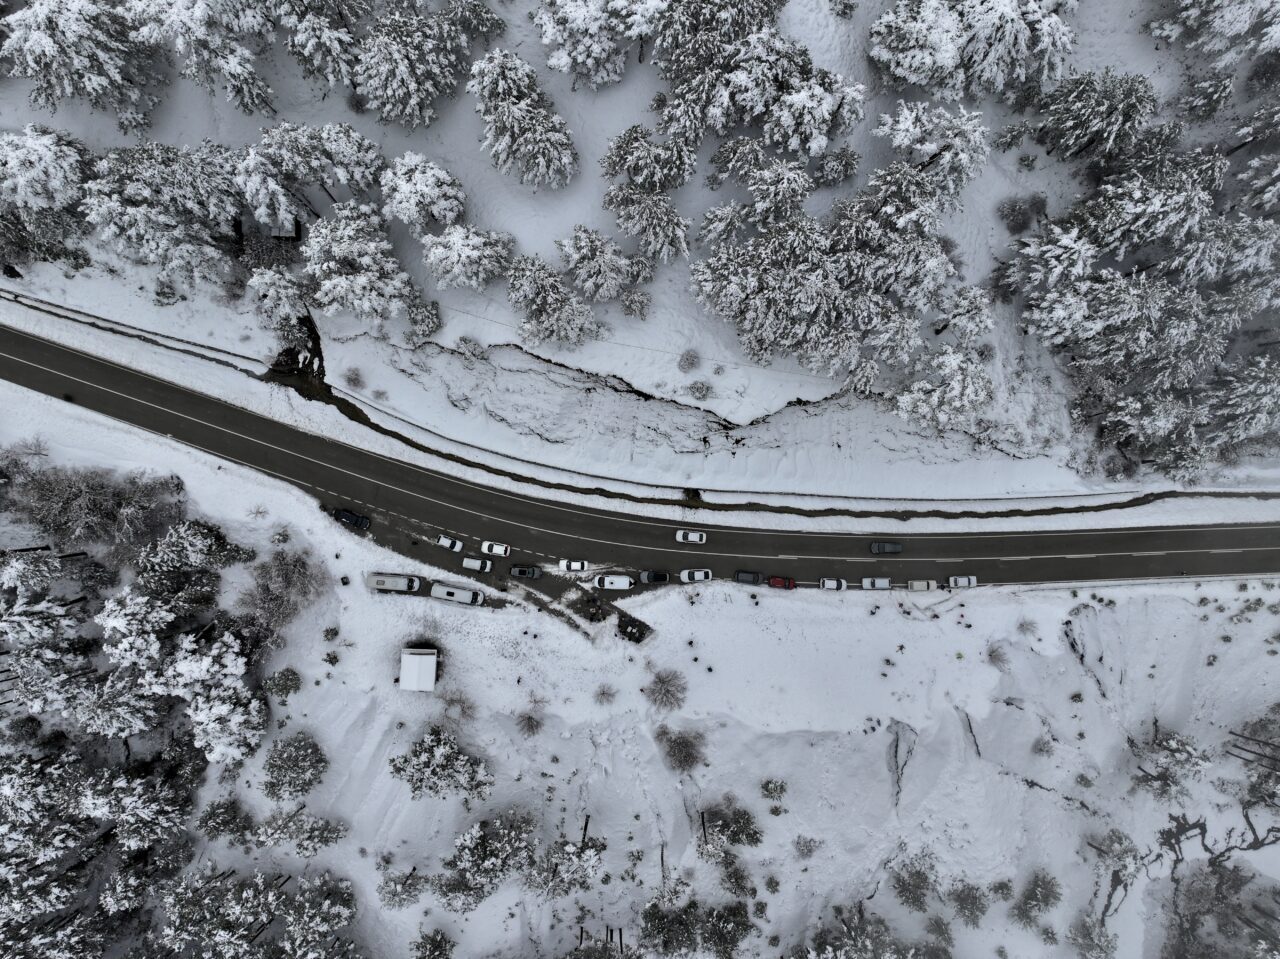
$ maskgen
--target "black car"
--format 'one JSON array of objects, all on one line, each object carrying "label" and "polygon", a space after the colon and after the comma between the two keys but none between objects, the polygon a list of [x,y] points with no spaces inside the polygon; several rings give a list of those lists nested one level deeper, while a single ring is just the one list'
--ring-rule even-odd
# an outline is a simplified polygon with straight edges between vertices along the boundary
[{"label": "black car", "polygon": [[877,555],[888,554],[897,554],[903,551],[902,543],[885,541],[875,541],[870,544],[870,552]]},{"label": "black car", "polygon": [[640,582],[646,584],[665,584],[670,582],[670,574],[664,571],[650,570],[645,570],[640,572]]},{"label": "black car", "polygon": [[741,584],[752,585],[759,585],[763,580],[762,574],[758,572],[742,570],[737,570],[734,575],[734,581]]},{"label": "black car", "polygon": [[510,567],[510,576],[518,578],[538,579],[543,575],[543,571],[540,566],[530,565],[514,565]]},{"label": "black car", "polygon": [[365,530],[369,529],[371,522],[370,518],[344,508],[335,508],[332,513],[333,518],[342,523],[353,528],[361,530]]}]

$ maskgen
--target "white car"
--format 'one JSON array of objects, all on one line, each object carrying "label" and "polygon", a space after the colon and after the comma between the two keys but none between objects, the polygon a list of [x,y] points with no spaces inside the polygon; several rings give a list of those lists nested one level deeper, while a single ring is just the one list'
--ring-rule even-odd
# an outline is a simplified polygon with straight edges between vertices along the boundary
[{"label": "white car", "polygon": [[861,588],[867,590],[887,590],[891,588],[891,580],[886,577],[865,577],[861,579]]},{"label": "white car", "polygon": [[960,588],[975,587],[979,584],[977,578],[973,576],[954,576],[949,577],[948,584],[951,589]]},{"label": "white car", "polygon": [[462,564],[464,569],[470,570],[482,573],[487,573],[491,572],[493,568],[492,560],[475,557],[468,557],[463,559]]},{"label": "white car", "polygon": [[712,579],[712,571],[709,569],[686,569],[679,572],[679,577],[682,583],[693,583],[707,581]]},{"label": "white car", "polygon": [[439,534],[434,541],[437,546],[453,552],[461,552],[463,549],[463,542],[444,534]]},{"label": "white car", "polygon": [[678,543],[687,544],[705,544],[706,540],[706,533],[702,531],[681,529],[676,531],[675,535],[675,539]]},{"label": "white car", "polygon": [[939,587],[937,581],[929,580],[909,580],[907,584],[908,591],[930,591],[935,590]]},{"label": "white car", "polygon": [[633,588],[635,584],[634,580],[629,576],[618,574],[598,575],[594,580],[594,584],[598,589],[607,590],[628,590]]},{"label": "white car", "polygon": [[510,546],[508,545],[489,541],[483,541],[481,547],[481,552],[487,555],[494,556],[505,557],[510,554]]},{"label": "white car", "polygon": [[841,591],[847,589],[847,583],[844,579],[834,578],[823,578],[819,580],[819,588],[825,590]]},{"label": "white car", "polygon": [[563,572],[581,572],[587,569],[587,562],[583,560],[573,560],[561,559],[558,564],[559,569]]}]

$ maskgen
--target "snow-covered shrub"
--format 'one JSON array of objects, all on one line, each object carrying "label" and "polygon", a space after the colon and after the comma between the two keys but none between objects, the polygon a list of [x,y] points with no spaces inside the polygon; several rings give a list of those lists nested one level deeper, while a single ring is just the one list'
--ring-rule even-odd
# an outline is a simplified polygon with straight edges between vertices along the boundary
[{"label": "snow-covered shrub", "polygon": [[381,874],[377,889],[380,901],[388,909],[398,909],[405,908],[416,903],[428,886],[428,877],[424,874],[419,874],[416,866],[405,872],[398,872],[390,868],[390,862],[382,861],[378,867]]},{"label": "snow-covered shrub", "polygon": [[269,556],[252,568],[252,581],[248,589],[241,595],[239,603],[248,619],[258,628],[268,635],[274,635],[297,616],[305,603],[318,593],[320,585],[319,572],[305,551],[274,550]]},{"label": "snow-covered shrub", "polygon": [[509,877],[528,868],[532,862],[538,845],[533,835],[533,819],[526,814],[511,811],[492,820],[475,823],[455,839],[453,854],[443,861],[446,872],[430,877],[431,888],[454,911],[469,912]]},{"label": "snow-covered shrub", "polygon": [[1035,869],[1008,912],[1015,923],[1025,928],[1033,928],[1043,914],[1056,906],[1061,899],[1061,888],[1058,880],[1044,869]]},{"label": "snow-covered shrub", "polygon": [[267,797],[278,801],[302,798],[318,784],[330,764],[320,746],[310,734],[304,731],[274,741],[263,765],[265,777],[262,788]]},{"label": "snow-covered shrub", "polygon": [[961,879],[951,886],[946,896],[956,915],[969,928],[978,928],[989,907],[989,896],[982,887]]},{"label": "snow-covered shrub", "polygon": [[688,690],[688,682],[681,672],[671,669],[661,669],[656,671],[642,691],[649,702],[657,709],[668,710],[678,709],[684,704]]},{"label": "snow-covered shrub", "polygon": [[408,753],[390,758],[391,775],[409,784],[414,800],[426,795],[441,797],[451,792],[459,792],[468,797],[483,800],[489,797],[493,779],[483,759],[470,756],[462,750],[454,736],[440,726],[431,726],[419,741],[415,742]]},{"label": "snow-covered shrub", "polygon": [[411,944],[413,959],[452,959],[456,944],[453,940],[439,929],[423,933]]},{"label": "snow-covered shrub", "polygon": [[284,667],[264,679],[262,683],[262,688],[264,692],[278,700],[282,705],[287,703],[288,697],[301,689],[301,678],[296,670],[291,667]]},{"label": "snow-covered shrub", "polygon": [[233,794],[209,803],[201,813],[196,822],[197,827],[210,841],[225,838],[236,844],[247,844],[255,827],[254,819],[241,805]]},{"label": "snow-covered shrub", "polygon": [[688,772],[706,762],[705,751],[705,736],[701,732],[692,730],[673,730],[663,725],[656,730],[655,739],[663,747],[665,760],[674,769],[679,772]]},{"label": "snow-covered shrub", "polygon": [[936,894],[938,886],[936,861],[932,854],[927,851],[921,851],[908,858],[890,871],[890,882],[896,896],[907,908],[913,911],[923,913],[928,911],[931,898]]},{"label": "snow-covered shrub", "polygon": [[587,890],[603,870],[602,856],[608,845],[603,839],[588,836],[578,843],[562,835],[536,857],[524,878],[528,887],[547,899],[559,898],[573,892]]}]

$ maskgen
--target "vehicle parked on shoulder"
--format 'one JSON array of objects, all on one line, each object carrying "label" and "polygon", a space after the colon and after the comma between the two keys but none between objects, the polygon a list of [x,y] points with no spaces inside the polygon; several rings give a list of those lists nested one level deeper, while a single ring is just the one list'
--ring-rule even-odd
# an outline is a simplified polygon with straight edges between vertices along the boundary
[{"label": "vehicle parked on shoulder", "polygon": [[705,544],[707,537],[705,532],[696,530],[678,529],[675,534],[676,541],[683,544]]},{"label": "vehicle parked on shoulder", "polygon": [[640,582],[643,584],[651,584],[656,585],[669,583],[671,578],[669,573],[665,571],[651,570],[645,570],[640,572]]},{"label": "vehicle parked on shoulder", "polygon": [[873,541],[870,545],[870,552],[875,555],[890,554],[897,554],[902,553],[903,547],[901,543],[888,541]]},{"label": "vehicle parked on shoulder", "polygon": [[371,520],[367,517],[344,508],[339,507],[334,509],[332,513],[333,518],[343,524],[358,530],[368,530],[371,524]]},{"label": "vehicle parked on shoulder", "polygon": [[821,578],[819,581],[819,588],[824,590],[841,591],[847,589],[848,585],[846,580],[838,578]]},{"label": "vehicle parked on shoulder", "polygon": [[635,581],[629,576],[621,574],[608,574],[595,577],[594,584],[596,588],[604,590],[627,590],[632,589],[635,585]]},{"label": "vehicle parked on shoulder", "polygon": [[511,550],[509,545],[488,541],[484,541],[481,545],[481,552],[487,555],[505,557],[509,555]]},{"label": "vehicle parked on shoulder", "polygon": [[442,583],[433,583],[428,594],[433,598],[468,605],[482,605],[484,601],[484,595],[479,591],[465,587]]},{"label": "vehicle parked on shoulder", "polygon": [[461,552],[464,547],[463,543],[459,540],[444,534],[439,534],[434,541],[435,545],[453,552]]},{"label": "vehicle parked on shoulder", "polygon": [[539,578],[543,575],[543,571],[539,566],[533,565],[512,565],[510,568],[510,576],[517,578],[525,578],[535,580]]},{"label": "vehicle parked on shoulder", "polygon": [[558,564],[559,568],[562,572],[578,572],[585,571],[588,566],[587,562],[583,560],[575,560],[561,559]]},{"label": "vehicle parked on shoulder", "polygon": [[679,572],[679,577],[682,583],[692,583],[708,581],[712,579],[712,571],[709,569],[686,569]]},{"label": "vehicle parked on shoulder", "polygon": [[753,571],[739,570],[734,573],[734,582],[747,585],[759,585],[763,580],[762,574]]},{"label": "vehicle parked on shoulder", "polygon": [[794,578],[778,575],[772,575],[768,577],[767,584],[770,588],[792,590],[796,588],[796,582]]},{"label": "vehicle parked on shoulder", "polygon": [[488,573],[492,571],[493,565],[492,560],[476,557],[465,557],[462,562],[463,568],[469,570],[482,573]]},{"label": "vehicle parked on shoulder", "polygon": [[949,587],[954,589],[961,588],[975,587],[979,584],[977,578],[973,576],[951,576],[948,581]]},{"label": "vehicle parked on shoulder", "polygon": [[865,577],[861,579],[861,588],[865,590],[887,590],[891,588],[891,580],[886,577]]},{"label": "vehicle parked on shoulder", "polygon": [[939,587],[937,581],[929,580],[910,580],[907,584],[908,591],[928,591],[935,590]]},{"label": "vehicle parked on shoulder", "polygon": [[388,592],[411,593],[417,592],[420,586],[420,581],[418,577],[405,575],[380,573],[370,573],[365,578],[366,584],[369,588],[379,592]]}]

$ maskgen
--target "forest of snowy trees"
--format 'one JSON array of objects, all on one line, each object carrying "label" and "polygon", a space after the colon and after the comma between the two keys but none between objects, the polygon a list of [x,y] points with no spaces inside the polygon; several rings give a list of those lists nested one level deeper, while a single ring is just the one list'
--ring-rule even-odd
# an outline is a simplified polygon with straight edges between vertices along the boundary
[{"label": "forest of snowy trees", "polygon": [[[871,22],[865,56],[900,99],[893,109],[866,117],[867,90],[814,62],[806,47],[779,29],[777,0],[541,0],[531,15],[545,50],[544,65],[496,45],[507,24],[481,1],[232,0],[195,6],[139,0],[32,0],[3,15],[0,71],[25,82],[32,104],[49,111],[73,99],[113,113],[137,143],[101,150],[49,125],[0,131],[0,259],[10,271],[43,259],[80,269],[102,250],[153,268],[160,301],[175,299],[197,283],[250,299],[286,347],[306,341],[303,317],[349,312],[381,336],[394,324],[420,345],[438,329],[441,310],[397,258],[387,226],[402,222],[420,244],[421,272],[436,288],[481,290],[504,281],[525,343],[573,345],[608,334],[594,304],[618,302],[624,315],[643,320],[651,306],[646,284],[661,271],[687,268],[692,295],[710,315],[732,324],[751,359],[791,358],[930,427],[971,429],[995,394],[989,333],[1010,322],[1057,353],[1074,386],[1077,423],[1097,436],[1108,471],[1131,473],[1146,465],[1182,479],[1275,435],[1280,405],[1269,327],[1280,296],[1280,126],[1275,5],[1181,0],[1147,30],[1188,60],[1185,92],[1164,103],[1143,75],[1073,68],[1075,0],[895,0]],[[277,44],[321,93],[342,87],[360,108],[408,129],[430,125],[447,99],[466,96],[484,124],[477,153],[530,190],[553,190],[598,171],[600,205],[617,220],[617,236],[581,225],[556,241],[563,263],[520,251],[501,223],[469,223],[466,191],[455,173],[413,150],[393,157],[347,123],[299,124],[274,114],[276,95],[259,69]],[[1075,198],[1042,211],[988,276],[970,276],[948,233],[992,151],[1024,150],[1019,162],[1080,183]],[[650,122],[617,131],[597,171],[584,171],[570,127],[538,77],[538,66],[568,74],[582,94],[621,82],[633,56],[662,79]],[[173,70],[264,120],[260,140],[247,146],[171,145],[147,139],[148,123]],[[725,199],[705,210],[682,210],[673,193],[698,177],[700,155],[709,158],[705,184]],[[863,170],[849,139],[857,128],[893,152],[886,166]],[[1009,121],[989,130],[975,102],[998,102]],[[302,244],[274,242],[300,224]]]}]

